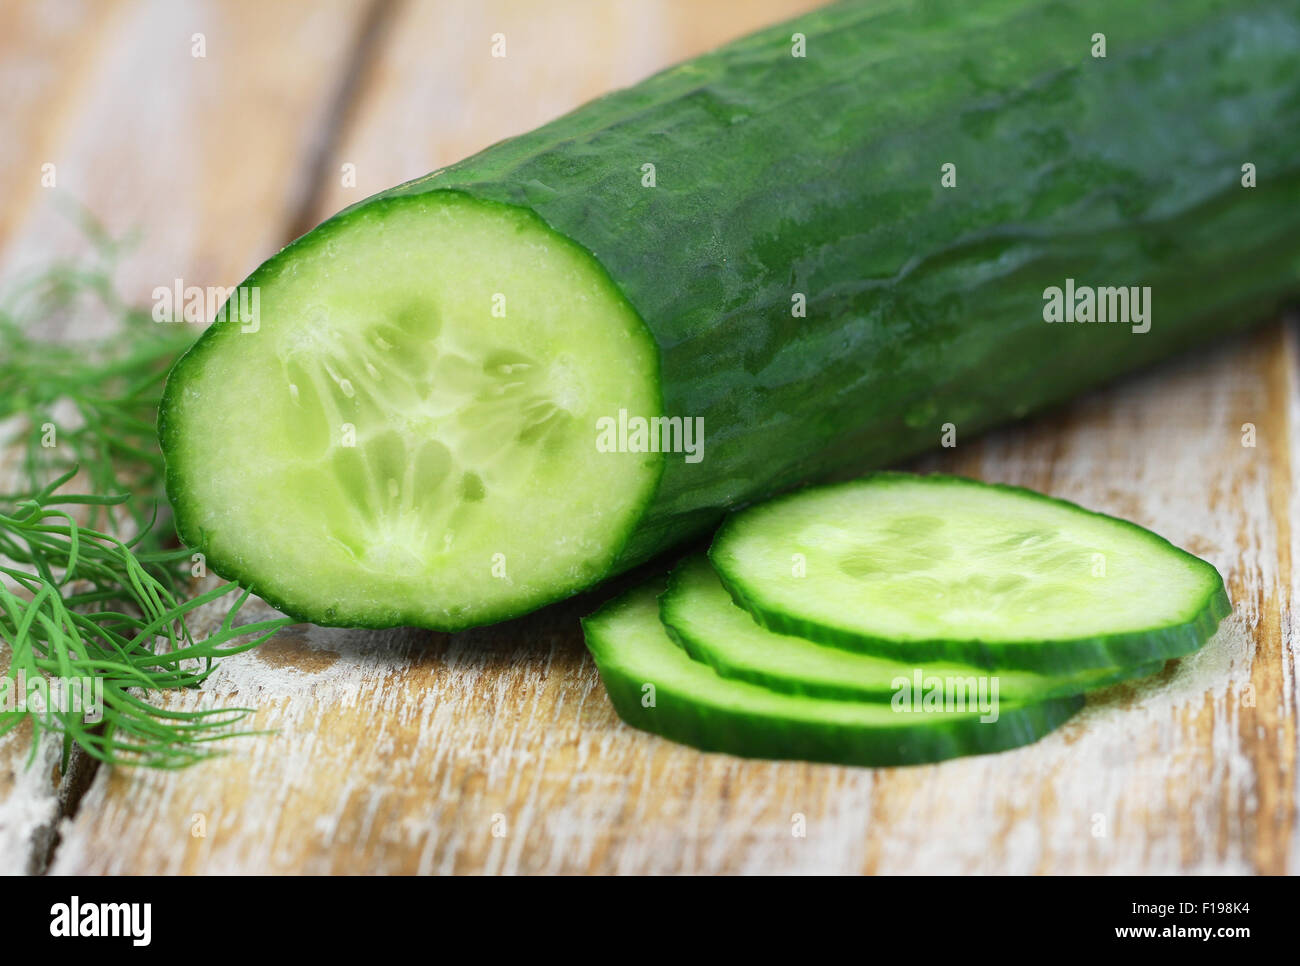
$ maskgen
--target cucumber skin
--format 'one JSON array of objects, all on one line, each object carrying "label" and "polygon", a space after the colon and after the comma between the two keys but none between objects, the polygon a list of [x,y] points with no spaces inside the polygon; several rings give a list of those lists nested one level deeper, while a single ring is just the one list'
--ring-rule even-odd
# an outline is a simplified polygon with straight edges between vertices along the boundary
[{"label": "cucumber skin", "polygon": [[[730,528],[743,523],[743,511],[730,517],[719,529],[707,553],[717,575],[735,603],[749,612],[759,624],[776,632],[808,639],[825,645],[864,652],[908,662],[957,661],[992,670],[1012,669],[1064,674],[1096,668],[1142,666],[1196,652],[1213,636],[1222,620],[1231,614],[1232,606],[1217,568],[1136,523],[1086,509],[1074,503],[1018,486],[990,483],[944,474],[930,474],[924,479],[991,487],[1109,519],[1166,545],[1171,551],[1198,562],[1213,572],[1218,582],[1187,620],[1177,624],[1131,632],[1038,643],[1017,642],[929,640],[903,641],[867,635],[795,617],[765,604],[760,595],[720,567],[715,551],[726,539]],[[856,481],[828,484],[824,488],[859,485],[871,479],[906,478],[914,474],[878,472]],[[776,500],[796,499],[806,490],[785,494]]]},{"label": "cucumber skin", "polygon": [[[274,257],[277,268],[364,208],[436,190],[529,208],[557,233],[592,253],[610,275],[610,289],[633,304],[659,348],[664,413],[705,417],[707,458],[696,465],[665,456],[658,489],[601,578],[609,577],[713,527],[728,511],[810,480],[840,478],[933,448],[946,421],[968,434],[1017,418],[1155,360],[1263,318],[1300,286],[1300,76],[1292,63],[1300,46],[1300,12],[1280,0],[1145,3],[1105,0],[1080,11],[1053,0],[946,0],[932,3],[838,4],[765,30],[591,103],[542,127],[347,208]],[[1151,284],[1157,307],[1151,331],[1138,337],[1123,326],[1045,324],[1040,291],[1069,277],[1090,285]],[[301,602],[269,601],[291,616],[331,626],[379,626]],[[169,465],[168,487],[186,543],[202,548],[202,535],[184,530],[186,481]],[[213,325],[175,369],[167,393],[183,391],[176,376],[214,346],[222,325]],[[1242,159],[1258,164],[1259,188],[1238,187]],[[960,188],[939,188],[939,164],[957,163]],[[1092,60],[1088,37],[1108,29],[1108,58]],[[214,572],[243,581],[239,562],[208,559]],[[807,293],[807,319],[791,318],[791,293]],[[806,34],[809,56],[790,57],[790,34]],[[658,187],[642,188],[641,164],[656,162]],[[502,621],[548,602],[541,599],[497,613]],[[167,453],[167,402],[159,421]]]},{"label": "cucumber skin", "polygon": [[958,757],[999,752],[1034,743],[1064,723],[1086,704],[1085,696],[1077,695],[1001,709],[996,726],[980,723],[978,717],[893,729],[873,729],[868,740],[862,733],[839,725],[802,722],[792,728],[734,707],[704,706],[690,696],[656,682],[656,708],[642,706],[644,678],[625,672],[616,661],[602,656],[597,625],[604,610],[620,605],[620,597],[581,621],[589,649],[611,702],[620,718],[631,726],[704,751],[725,753],[746,758],[799,760],[852,766],[885,767],[932,763]]},{"label": "cucumber skin", "polygon": [[[659,488],[610,573],[625,569],[716,525],[726,511],[807,481],[852,475],[932,448],[947,421],[966,434],[1019,417],[1169,354],[1260,319],[1300,286],[1300,7],[1277,0],[1189,0],[1142,4],[1119,0],[1077,6],[1050,0],[949,0],[920,4],[838,4],[755,34],[378,197],[448,190],[533,209],[553,229],[592,252],[640,315],[660,347],[665,413],[705,417],[705,459],[697,465],[666,457]],[[1151,332],[1134,336],[1126,326],[1046,324],[1042,290],[1069,277],[1090,285],[1150,284],[1156,306]],[[1093,31],[1110,29],[1108,58],[1095,61],[1088,52]],[[1260,188],[1239,187],[1243,158],[1259,166]],[[939,187],[941,162],[958,164],[958,189]],[[808,295],[807,319],[790,317],[795,291]],[[808,57],[789,56],[794,31],[807,35]],[[641,187],[641,164],[656,162],[656,188]]]},{"label": "cucumber skin", "polygon": [[[786,730],[768,723],[759,726],[741,710],[702,707],[661,688],[658,708],[644,708],[641,704],[641,684],[597,662],[599,672],[611,702],[622,721],[634,727],[704,751],[761,759],[787,759],[866,767],[888,767],[934,763],[958,757],[1001,752],[1036,742],[1077,713],[1085,705],[1085,696],[1079,695],[1001,711],[996,729],[974,722],[957,725],[932,725],[923,730],[880,735],[878,744],[845,737],[843,730],[829,724],[816,729],[804,724],[798,730]],[[664,702],[676,701],[681,704],[673,715],[664,715]]]},{"label": "cucumber skin", "polygon": [[728,589],[736,603],[748,610],[762,626],[778,633],[810,639],[823,644],[913,662],[956,660],[986,669],[1017,669],[1062,674],[1091,668],[1140,666],[1184,656],[1199,650],[1231,612],[1231,605],[1225,591],[1214,592],[1192,619],[1181,624],[1129,634],[1105,635],[1060,642],[1001,644],[997,642],[928,640],[903,642],[858,634],[806,621],[763,608],[762,602],[729,584]]},{"label": "cucumber skin", "polygon": [[[680,578],[680,568],[669,574],[667,588],[660,597],[661,620],[670,638],[695,660],[713,668],[720,676],[744,681],[783,693],[814,698],[853,701],[889,701],[893,693],[888,689],[867,691],[850,683],[835,685],[819,683],[813,684],[751,668],[739,668],[718,659],[714,650],[673,621],[671,613],[672,598]],[[1056,686],[1035,694],[1036,699],[1047,700],[1072,696],[1108,687],[1121,682],[1147,677],[1163,670],[1164,661],[1154,661],[1149,663],[1114,668],[1113,673],[1081,682],[1078,677],[1064,676]],[[827,646],[814,639],[804,638],[813,646]],[[755,618],[762,626],[772,629],[769,624]]]}]

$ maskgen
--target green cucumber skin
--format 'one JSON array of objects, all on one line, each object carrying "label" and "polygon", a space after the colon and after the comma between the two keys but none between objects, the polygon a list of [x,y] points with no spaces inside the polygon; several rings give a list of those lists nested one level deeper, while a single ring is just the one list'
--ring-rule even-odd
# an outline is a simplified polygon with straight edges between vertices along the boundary
[{"label": "green cucumber skin", "polygon": [[[689,620],[680,620],[679,601],[686,592],[690,562],[689,558],[669,572],[667,588],[659,596],[659,618],[672,641],[694,659],[713,668],[720,676],[759,685],[777,692],[812,698],[830,698],[834,701],[873,701],[888,702],[894,695],[893,689],[885,683],[871,686],[845,678],[838,681],[810,680],[765,670],[752,664],[741,665],[729,661],[699,633],[690,633]],[[1030,695],[1021,698],[1037,701],[1074,696],[1154,674],[1166,667],[1162,659],[1132,667],[1115,667],[1106,672],[1090,670],[1069,675],[1052,676]],[[900,672],[910,673],[917,661],[900,665]],[[1002,698],[1012,697],[1004,680]],[[818,642],[809,641],[809,647],[825,647]],[[980,668],[970,667],[972,673]]]},{"label": "green cucumber skin", "polygon": [[582,621],[588,645],[608,695],[619,717],[631,726],[704,751],[725,753],[746,758],[787,759],[867,767],[887,767],[933,763],[958,757],[999,752],[1034,743],[1064,723],[1086,704],[1085,696],[1078,695],[1000,709],[996,724],[980,723],[977,717],[939,722],[927,720],[923,726],[903,724],[895,728],[873,728],[869,733],[835,724],[814,724],[803,720],[790,727],[778,720],[751,714],[739,706],[702,703],[661,682],[656,682],[656,707],[647,708],[642,705],[645,677],[625,670],[600,636],[599,624],[604,611],[619,606],[623,598],[617,598]]},{"label": "green cucumber skin", "polygon": [[[931,3],[838,4],[768,29],[593,102],[549,124],[344,210],[295,244],[329,232],[365,207],[444,189],[530,209],[555,231],[592,253],[642,318],[660,350],[663,412],[705,418],[705,460],[695,465],[667,455],[659,486],[605,578],[707,530],[730,510],[799,484],[882,466],[935,446],[945,422],[966,435],[1022,416],[1175,352],[1258,320],[1300,287],[1300,9],[1283,0],[1147,2],[1108,0],[1078,8],[1055,0],[949,0]],[[1045,324],[1041,292],[1069,277],[1088,285],[1150,285],[1154,304],[1152,331],[1136,336],[1125,326]],[[361,624],[287,602],[271,601],[295,617],[325,624]],[[940,164],[957,164],[958,188],[940,188]],[[1240,188],[1240,166],[1257,164],[1259,188]],[[1090,57],[1090,37],[1107,31],[1108,57]],[[239,561],[208,561],[214,571],[241,580]],[[807,35],[808,57],[789,56],[794,31]],[[790,315],[794,292],[807,295],[807,318]],[[214,325],[186,358],[193,362],[218,335]],[[169,472],[168,493],[183,503],[186,483]],[[640,186],[645,162],[656,163],[656,188]],[[503,620],[547,602],[540,599],[496,616]],[[274,260],[291,265],[293,244]]]},{"label": "green cucumber skin", "polygon": [[[866,689],[852,681],[844,681],[837,684],[822,681],[810,682],[788,676],[769,673],[760,668],[738,666],[719,659],[718,653],[704,641],[687,631],[672,615],[673,599],[682,575],[680,566],[669,575],[667,587],[660,599],[661,619],[670,638],[695,660],[710,666],[721,676],[745,681],[784,693],[808,697],[852,701],[890,701],[894,690],[887,688]],[[1117,667],[1107,674],[1063,675],[1051,685],[1033,693],[1036,700],[1047,700],[1072,696],[1156,674],[1165,666],[1163,660],[1126,667]],[[811,641],[809,646],[826,646]],[[900,665],[900,669],[907,669],[910,665]]]},{"label": "green cucumber skin", "polygon": [[[1293,2],[1202,0],[1137,4],[1124,0],[1078,5],[1049,0],[839,4],[774,27],[599,99],[554,122],[386,193],[390,197],[448,189],[529,208],[598,258],[661,346],[664,412],[705,418],[705,458],[699,465],[668,457],[657,494],[628,538],[619,570],[715,525],[725,511],[801,483],[878,467],[935,446],[947,421],[966,434],[1015,418],[1266,315],[1300,285],[1300,10]],[[1126,326],[1046,324],[1042,290],[1069,277],[1090,285],[1150,285],[1154,304],[1152,329],[1136,336]],[[1259,188],[1240,187],[1242,161],[1258,165]],[[958,188],[939,187],[941,163],[957,163]],[[1090,37],[1108,30],[1108,57],[1092,59]],[[789,56],[794,31],[807,35],[808,57]],[[807,318],[791,318],[793,292],[807,294]],[[645,162],[656,163],[656,188],[640,186]]]},{"label": "green cucumber skin", "polygon": [[[921,735],[900,728],[897,734],[880,733],[877,742],[868,743],[844,735],[841,730],[829,725],[814,731],[804,726],[797,731],[758,725],[741,711],[720,708],[702,709],[681,696],[660,690],[660,708],[648,709],[641,706],[641,684],[597,663],[609,699],[622,721],[634,727],[704,751],[724,753],[741,757],[777,760],[786,759],[866,767],[886,767],[927,764],[965,756],[1000,752],[1032,744],[1065,722],[1083,707],[1086,700],[1082,694],[1002,711],[997,728],[974,723],[932,726]],[[682,710],[670,718],[660,713],[664,701],[676,701]]]},{"label": "green cucumber skin", "polygon": [[[1105,517],[1166,545],[1170,551],[1198,561],[1213,570],[1219,581],[1186,622],[1133,632],[1047,642],[1040,645],[1024,642],[928,640],[902,641],[856,633],[851,630],[800,619],[767,605],[757,593],[730,575],[718,560],[715,551],[726,540],[730,528],[743,524],[743,510],[729,518],[717,531],[708,553],[721,582],[736,604],[748,611],[760,625],[779,633],[805,638],[826,645],[912,662],[956,661],[987,669],[1014,669],[1060,674],[1110,667],[1137,667],[1184,656],[1200,649],[1216,632],[1222,620],[1233,612],[1221,574],[1209,564],[1137,524],[1025,488],[1003,484],[990,484],[944,474],[932,474],[926,478],[995,488]],[[910,474],[878,472],[860,480],[826,486],[852,486],[873,478],[905,477]],[[781,500],[798,498],[802,490],[775,498]]]}]

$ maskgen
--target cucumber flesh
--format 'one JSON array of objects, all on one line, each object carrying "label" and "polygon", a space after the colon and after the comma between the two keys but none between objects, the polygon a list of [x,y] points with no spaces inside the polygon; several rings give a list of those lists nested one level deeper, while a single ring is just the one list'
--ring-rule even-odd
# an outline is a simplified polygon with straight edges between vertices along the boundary
[{"label": "cucumber flesh", "polygon": [[650,415],[660,412],[657,351],[644,326],[592,257],[521,209],[444,192],[372,205],[318,229],[265,264],[246,284],[260,293],[257,326],[233,318],[218,323],[172,371],[162,409],[161,431],[178,526],[189,545],[203,548],[214,571],[243,582],[292,616],[322,624],[415,625],[448,630],[520,613],[589,585],[608,570],[657,483],[661,465],[658,454],[598,451],[596,421],[623,408]]},{"label": "cucumber flesh", "polygon": [[741,512],[723,524],[709,551],[710,561],[733,598],[769,630],[909,662],[956,661],[1002,670],[1016,668],[1051,672],[1139,665],[1188,653],[1204,644],[1230,609],[1222,579],[1213,566],[1139,526],[1024,489],[952,477],[883,473],[850,482],[800,491]]},{"label": "cucumber flesh", "polygon": [[[916,672],[924,679],[942,678],[972,681],[989,672],[969,665],[947,662],[908,665],[892,659],[835,648],[765,629],[733,601],[704,556],[690,557],[673,571],[660,601],[660,616],[671,637],[696,660],[708,665],[724,677],[747,681],[784,693],[843,700],[888,701],[897,693],[899,677],[911,682]],[[1130,667],[1090,669],[1057,675],[1018,670],[996,672],[1001,700],[1030,702],[1080,693],[1160,671],[1163,661]]]},{"label": "cucumber flesh", "polygon": [[[622,571],[713,529],[728,511],[800,485],[894,464],[937,443],[946,422],[969,436],[1266,317],[1300,290],[1300,15],[1296,0],[1193,0],[1154,4],[1120,0],[935,0],[923,3],[832,3],[600,98],[554,121],[346,209],[282,253],[245,283],[261,287],[261,332],[213,326],[171,376],[160,418],[169,487],[183,538],[220,575],[249,584],[290,614],[320,623],[459,628],[513,616]],[[1095,287],[1137,286],[1157,294],[1150,326],[1046,323],[1043,293],[1073,280]],[[673,451],[598,455],[591,418],[693,419],[709,437],[698,462]],[[526,385],[480,375],[496,354],[532,365]],[[382,325],[411,337],[400,350],[358,355]],[[346,416],[357,416],[357,451],[328,454]],[[436,417],[431,436],[403,425],[409,408]],[[1107,58],[1090,58],[1088,38],[1103,29],[1111,40]],[[518,406],[492,411],[489,387],[518,396]],[[367,361],[383,376],[384,393],[366,395]],[[487,311],[494,292],[508,297],[504,320]],[[1242,189],[1243,162],[1258,170],[1258,186]],[[960,187],[946,188],[939,167],[950,161]],[[793,35],[807,40],[807,57],[791,56]],[[564,402],[581,385],[591,405]]]},{"label": "cucumber flesh", "polygon": [[858,765],[881,766],[932,762],[964,755],[1001,751],[1033,742],[1054,729],[1083,706],[1081,695],[1032,703],[999,702],[995,719],[976,710],[895,710],[890,703],[829,700],[784,694],[747,682],[722,678],[710,667],[694,660],[671,640],[660,621],[657,599],[661,583],[638,586],[583,621],[587,643],[614,707],[627,724],[698,748],[750,757],[796,759]]}]

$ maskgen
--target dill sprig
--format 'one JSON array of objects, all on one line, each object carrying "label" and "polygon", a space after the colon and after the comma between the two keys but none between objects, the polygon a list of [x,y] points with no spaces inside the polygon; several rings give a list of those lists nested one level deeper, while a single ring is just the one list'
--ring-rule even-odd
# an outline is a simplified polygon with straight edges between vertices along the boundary
[{"label": "dill sprig", "polygon": [[[160,692],[199,685],[215,668],[215,660],[260,645],[290,620],[279,618],[235,625],[249,592],[229,583],[189,597],[191,553],[173,539],[163,489],[163,460],[156,441],[156,418],[166,371],[194,336],[188,325],[161,323],[119,301],[110,279],[119,245],[87,218],[83,222],[101,257],[98,264],[58,264],[13,291],[0,307],[0,428],[0,452],[19,474],[12,492],[0,491],[0,642],[8,646],[9,662],[0,678],[0,736],[28,720],[32,726],[32,761],[42,732],[61,735],[65,765],[74,744],[102,762],[174,769],[213,755],[212,741],[248,732],[235,730],[250,708],[224,708],[183,711],[165,706]],[[197,609],[238,591],[218,628],[197,641],[186,622]],[[95,338],[60,341],[64,329],[87,317],[109,321],[112,329]],[[76,480],[86,492],[61,492]],[[86,716],[92,702],[100,714]]]},{"label": "dill sprig", "polygon": [[[136,549],[144,534],[129,543],[112,535],[80,526],[64,505],[112,506],[124,503],[128,497],[58,496],[57,490],[73,476],[73,469],[7,513],[0,513],[0,560],[0,572],[14,583],[19,593],[0,583],[0,637],[8,642],[11,656],[7,677],[13,681],[51,680],[93,682],[82,708],[55,708],[49,699],[23,711],[0,711],[0,735],[27,718],[34,724],[33,746],[44,728],[62,733],[66,753],[74,742],[101,762],[176,768],[209,756],[208,743],[232,735],[231,729],[250,709],[226,708],[183,712],[148,703],[151,692],[196,686],[214,670],[214,660],[260,645],[287,622],[283,617],[235,626],[234,621],[249,592],[242,590],[217,630],[197,642],[186,625],[186,617],[200,607],[240,589],[228,583],[186,600],[179,599],[157,574],[170,562],[188,559],[188,550],[142,552]],[[102,721],[86,723],[84,708],[101,688]]]},{"label": "dill sprig", "polygon": [[[132,492],[140,498],[123,504],[133,530],[144,531],[162,497],[163,460],[156,439],[157,410],[167,370],[195,335],[186,323],[156,323],[145,311],[123,304],[113,288],[112,271],[121,247],[88,218],[83,218],[85,229],[95,241],[98,260],[88,263],[57,263],[14,288],[0,307],[0,421],[18,421],[18,437],[4,442],[21,444],[20,467],[28,496],[73,466],[79,466],[88,492],[103,495]],[[95,337],[63,338],[78,320],[108,321],[109,330]],[[103,508],[92,511],[92,523],[103,524]]]}]

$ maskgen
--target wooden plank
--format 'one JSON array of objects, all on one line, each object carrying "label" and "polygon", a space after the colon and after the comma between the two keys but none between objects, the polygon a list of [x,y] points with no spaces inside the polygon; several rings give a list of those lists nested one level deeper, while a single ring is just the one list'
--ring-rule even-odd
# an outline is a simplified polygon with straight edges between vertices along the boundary
[{"label": "wooden plank", "polygon": [[31,729],[26,724],[0,738],[0,875],[22,874],[38,872],[49,849],[51,834],[62,814],[59,799],[58,746],[56,742],[42,741],[37,750],[38,758],[29,765],[28,757],[31,750]]},{"label": "wooden plank", "polygon": [[[102,773],[65,832],[54,870],[61,872],[1245,872],[1295,869],[1294,574],[1291,567],[1296,353],[1291,337],[1277,325],[1249,340],[1218,347],[1015,428],[928,459],[921,466],[1031,485],[1147,524],[1215,562],[1226,574],[1238,611],[1203,653],[1169,667],[1155,682],[1112,689],[1063,730],[1029,749],[921,768],[870,770],[708,756],[629,729],[613,715],[575,625],[592,600],[571,602],[511,624],[452,636],[298,628],[261,652],[233,659],[195,700],[251,703],[275,736],[250,740],[228,758],[182,774]],[[329,172],[356,164],[356,188],[333,181],[317,217],[383,186],[423,173],[675,60],[806,5],[773,3],[728,7],[684,3],[616,5],[498,3],[407,6],[362,94]],[[494,62],[487,51],[492,33],[506,33],[508,58]],[[1256,424],[1259,446],[1242,447],[1240,425]]]},{"label": "wooden plank", "polygon": [[[249,0],[216,3],[140,0],[94,20],[94,44],[77,34],[62,59],[77,67],[55,75],[55,89],[40,91],[33,107],[0,105],[0,118],[26,148],[1,170],[9,190],[6,207],[21,213],[5,237],[2,263],[5,276],[47,263],[53,254],[79,251],[86,241],[60,208],[83,204],[115,234],[139,231],[140,241],[123,263],[118,277],[126,298],[147,304],[153,288],[179,278],[198,286],[234,284],[287,240],[283,234],[303,194],[299,180],[333,107],[331,79],[346,65],[366,5],[348,0],[267,4]],[[41,187],[41,163],[55,164],[55,187]]]},{"label": "wooden plank", "polygon": [[[61,872],[889,872],[1279,872],[1294,868],[1296,750],[1290,447],[1295,435],[1295,343],[1277,328],[1092,397],[1033,422],[926,460],[923,466],[1029,485],[1139,520],[1211,559],[1227,576],[1237,612],[1201,654],[1171,665],[1154,682],[1111,688],[1061,731],[1024,750],[918,768],[870,770],[710,756],[628,729],[614,717],[576,632],[576,618],[591,602],[567,604],[506,626],[448,636],[303,629],[260,653],[227,663],[211,694],[255,701],[259,725],[281,730],[226,759],[180,776],[122,772],[102,776],[67,829],[54,869]],[[1259,447],[1240,445],[1243,422],[1257,424]],[[208,816],[205,838],[189,833],[197,812]]]},{"label": "wooden plank", "polygon": [[[0,263],[7,278],[49,263],[54,256],[84,250],[86,242],[59,204],[82,203],[116,235],[139,229],[140,241],[120,268],[119,283],[126,297],[146,304],[153,287],[181,278],[194,285],[231,285],[280,245],[303,194],[301,178],[333,109],[332,88],[319,82],[348,61],[366,5],[340,0],[323,3],[264,4],[255,0],[184,4],[155,0],[127,4],[59,2],[5,5],[0,11],[0,130],[0,179],[6,202],[0,209]],[[56,773],[57,747],[43,744],[35,768],[24,767],[30,734],[23,730],[0,740],[0,873],[39,870],[50,842],[50,833],[77,785]],[[81,318],[70,335],[100,327],[106,320]],[[42,164],[55,164],[53,187],[42,187]],[[204,35],[205,57],[195,57],[195,33]]]},{"label": "wooden plank", "polygon": [[[592,3],[588,0],[566,0],[540,5],[528,0],[460,1],[410,4],[402,8],[401,19],[386,32],[387,42],[375,70],[368,75],[334,160],[316,220],[378,191],[459,160],[499,140],[525,132],[611,90],[630,85],[663,68],[759,28],[822,5],[820,0],[751,0],[725,3],[676,0],[630,3]],[[503,35],[505,57],[492,57],[494,35]],[[354,183],[344,184],[344,165],[353,165]]]},{"label": "wooden plank", "polygon": [[[1249,872],[1278,873],[1292,869],[1297,848],[1294,601],[1292,487],[1297,438],[1295,329],[1280,326],[1163,368],[1157,375],[1081,401],[1025,430],[1005,432],[929,465],[1034,487],[1141,522],[1215,563],[1225,577],[1236,611],[1202,652],[1171,665],[1150,683],[1116,689],[1063,729],[1061,754],[1030,753],[1043,766],[1019,812],[1000,794],[1007,815],[1031,820],[987,828],[998,834],[992,854],[1008,853],[1017,871],[1122,872],[1126,873]],[[892,809],[919,805],[904,789],[882,783],[876,802]],[[953,795],[940,792],[933,799],[941,814],[920,813],[923,821],[958,820]],[[1035,851],[1017,855],[1012,835],[1041,842]],[[1243,446],[1245,423],[1256,428],[1257,446]],[[960,859],[967,869],[978,860],[974,849]],[[1099,817],[1105,836],[1093,836],[1091,823]]]},{"label": "wooden plank", "polygon": [[0,184],[5,187],[5,205],[0,206],[0,246],[4,245],[16,225],[41,195],[42,166],[55,156],[56,143],[87,82],[87,72],[93,68],[99,45],[123,6],[115,1],[89,4],[75,0],[51,0],[47,4],[17,3],[0,5],[0,120],[7,135],[0,140]]}]

